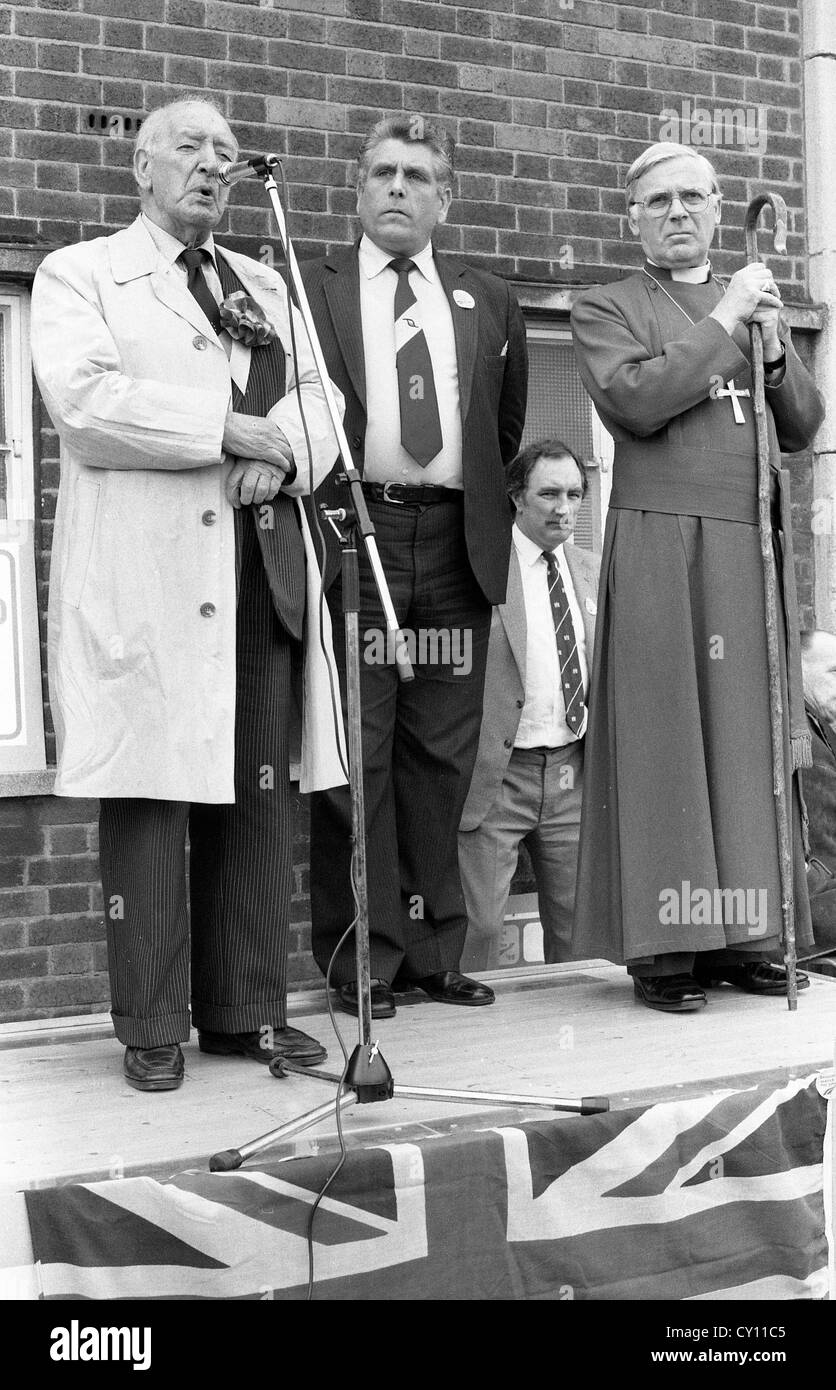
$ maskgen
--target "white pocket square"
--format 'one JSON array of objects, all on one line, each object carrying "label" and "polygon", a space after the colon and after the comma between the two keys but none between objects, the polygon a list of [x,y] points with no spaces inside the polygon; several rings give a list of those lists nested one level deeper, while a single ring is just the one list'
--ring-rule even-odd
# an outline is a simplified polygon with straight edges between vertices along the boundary
[{"label": "white pocket square", "polygon": [[499,356],[503,356],[507,355],[508,349],[508,341],[506,340],[504,345]]}]

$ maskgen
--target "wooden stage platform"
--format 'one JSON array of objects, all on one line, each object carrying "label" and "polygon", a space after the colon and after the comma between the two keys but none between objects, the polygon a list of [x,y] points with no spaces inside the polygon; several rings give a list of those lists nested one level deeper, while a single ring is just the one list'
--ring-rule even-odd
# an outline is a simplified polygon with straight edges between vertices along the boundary
[{"label": "wooden stage platform", "polygon": [[[833,1067],[836,1032],[836,980],[814,974],[793,1015],[782,998],[756,998],[727,987],[710,990],[708,1007],[696,1014],[664,1015],[637,1004],[626,971],[600,961],[489,972],[483,976],[497,991],[494,1007],[473,1009],[434,1004],[418,991],[399,1007],[396,1019],[375,1022],[375,1033],[397,1084],[561,1096],[606,1095],[616,1110],[813,1073]],[[121,1074],[122,1048],[113,1038],[108,1017],[96,1017],[0,1028],[0,1080],[3,1120],[0,1142],[0,1231],[5,1231],[3,1266],[24,1266],[29,1258],[21,1191],[73,1181],[148,1175],[162,1180],[190,1168],[206,1168],[211,1153],[240,1145],[328,1100],[333,1091],[324,1081],[296,1076],[276,1081],[265,1068],[243,1060],[210,1058],[199,1053],[195,1033],[185,1049],[186,1080],[178,1091],[145,1095],[128,1087]],[[349,1145],[414,1138],[497,1120],[547,1118],[549,1111],[398,1099],[349,1109],[343,1117]],[[341,1052],[332,1032],[322,990],[291,998],[291,1022],[316,1036],[329,1050],[327,1069],[341,1071]],[[269,1152],[270,1159],[321,1151],[336,1146],[333,1117]],[[336,1013],[349,1051],[357,1041],[356,1019]]]}]

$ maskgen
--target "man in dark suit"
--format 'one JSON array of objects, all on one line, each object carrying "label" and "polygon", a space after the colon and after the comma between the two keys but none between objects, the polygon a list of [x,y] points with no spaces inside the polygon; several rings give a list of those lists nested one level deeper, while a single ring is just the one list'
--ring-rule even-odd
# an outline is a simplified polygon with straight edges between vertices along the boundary
[{"label": "man in dark suit", "polygon": [[494,610],[488,656],[483,716],[476,763],[459,831],[460,866],[468,917],[468,959],[477,969],[488,967],[491,943],[500,935],[521,842],[528,846],[536,879],[546,963],[570,960],[581,805],[586,704],[593,646],[600,558],[567,542],[588,486],[585,466],[561,440],[548,438],[527,446],[508,468],[508,490],[516,512],[506,601]]},{"label": "man in dark suit", "polygon": [[[380,122],[368,134],[360,157],[357,207],[364,234],[358,243],[302,268],[328,370],[346,397],[346,431],[363,484],[398,622],[414,636],[415,681],[401,684],[392,661],[379,661],[380,644],[367,646],[361,668],[373,1016],[386,1018],[395,1012],[393,985],[419,985],[433,1000],[478,1006],[494,1002],[491,990],[457,972],[467,926],[457,860],[457,829],[476,754],[491,608],[505,597],[511,534],[503,468],[517,452],[524,419],[527,373],[524,321],[512,292],[504,281],[433,251],[431,232],[446,219],[452,196],[452,138],[418,117],[399,115]],[[350,802],[345,791],[314,796],[311,831],[311,895],[314,956],[323,971],[355,911],[350,882]],[[361,630],[370,640],[386,628],[365,557],[361,555]],[[356,968],[351,944],[338,954],[332,973],[344,1009],[357,1012]],[[338,657],[344,642],[338,557],[332,547],[327,572]],[[439,631],[462,660],[426,660],[422,635]],[[319,496],[339,505],[346,499],[331,477]]]},{"label": "man in dark suit", "polygon": [[815,949],[814,955],[804,957],[813,963],[812,968],[830,974],[836,971],[836,886],[836,635],[823,630],[801,632],[801,658],[805,705],[812,741],[812,766],[802,771],[802,786],[808,817],[809,854],[807,876]]}]

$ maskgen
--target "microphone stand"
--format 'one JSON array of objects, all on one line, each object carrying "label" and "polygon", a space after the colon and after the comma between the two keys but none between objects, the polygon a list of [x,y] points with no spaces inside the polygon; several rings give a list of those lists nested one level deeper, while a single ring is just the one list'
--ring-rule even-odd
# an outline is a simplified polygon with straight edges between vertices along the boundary
[{"label": "microphone stand", "polygon": [[[227,168],[221,179],[227,183],[253,175],[261,177],[271,203],[285,255],[289,279],[303,320],[338,444],[350,500],[348,509],[320,509],[341,540],[343,603],[346,640],[346,673],[349,775],[357,912],[355,931],[359,1040],[349,1060],[344,1076],[274,1058],[268,1069],[277,1079],[294,1073],[327,1081],[339,1087],[335,1105],[341,1111],[354,1105],[380,1102],[396,1097],[458,1103],[526,1106],[585,1114],[609,1111],[607,1097],[568,1098],[396,1085],[376,1040],[372,1041],[369,926],[362,746],[362,712],[360,687],[358,534],[362,536],[393,644],[398,674],[402,680],[414,679],[403,634],[397,622],[357,470],[354,465],[294,251],[287,232],[286,221],[273,171],[281,161],[272,153]],[[333,1099],[239,1147],[213,1153],[208,1166],[213,1173],[237,1170],[246,1159],[311,1127],[335,1112]]]}]

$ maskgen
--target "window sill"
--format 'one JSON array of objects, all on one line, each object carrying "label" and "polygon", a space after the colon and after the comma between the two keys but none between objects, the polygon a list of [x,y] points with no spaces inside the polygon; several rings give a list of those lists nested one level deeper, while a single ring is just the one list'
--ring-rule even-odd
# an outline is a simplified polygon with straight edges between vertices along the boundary
[{"label": "window sill", "polygon": [[38,771],[0,773],[0,798],[7,798],[36,795],[53,795],[56,772],[56,768],[49,768]]}]

